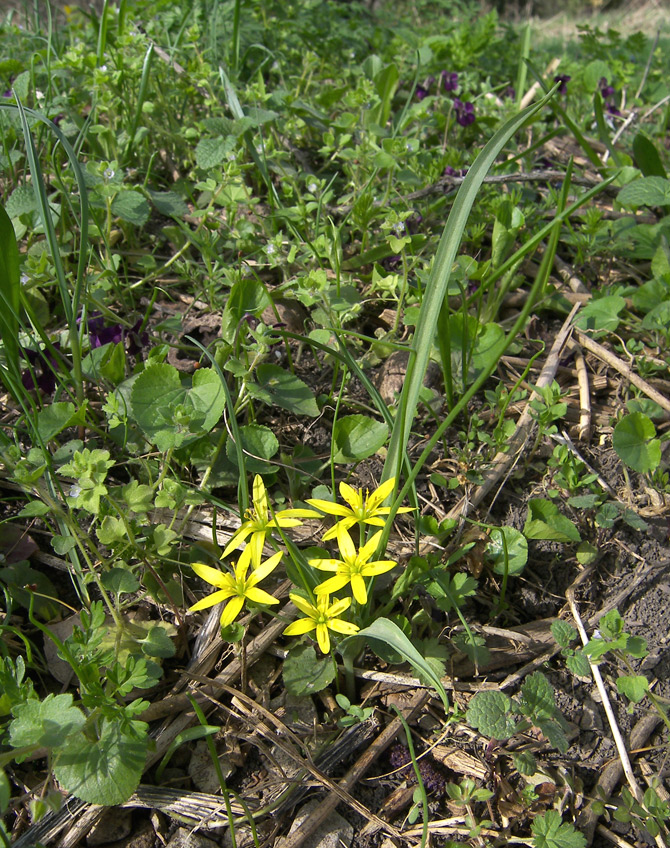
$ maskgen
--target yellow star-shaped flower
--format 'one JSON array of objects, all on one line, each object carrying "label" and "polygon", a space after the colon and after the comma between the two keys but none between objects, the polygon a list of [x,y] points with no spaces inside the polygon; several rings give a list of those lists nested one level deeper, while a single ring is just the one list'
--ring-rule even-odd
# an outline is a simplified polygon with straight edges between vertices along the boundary
[{"label": "yellow star-shaped flower", "polygon": [[253,485],[253,506],[246,512],[244,522],[231,538],[222,555],[223,559],[240,546],[239,545],[251,535],[249,545],[252,550],[252,564],[260,562],[265,539],[270,530],[277,527],[287,528],[301,525],[300,518],[317,518],[321,515],[313,510],[296,508],[277,511],[271,517],[269,509],[267,494],[261,475],[256,475]]},{"label": "yellow star-shaped flower", "polygon": [[290,593],[290,598],[299,610],[306,616],[291,623],[284,631],[284,635],[301,635],[316,630],[316,637],[320,650],[326,655],[330,650],[330,641],[329,630],[339,633],[349,635],[356,633],[359,627],[338,617],[348,609],[351,603],[351,598],[338,600],[331,604],[328,595],[319,596],[315,605],[311,604],[299,595]]},{"label": "yellow star-shaped flower", "polygon": [[230,598],[222,612],[220,621],[223,627],[230,626],[241,611],[246,600],[262,604],[276,604],[280,602],[267,592],[256,586],[274,570],[283,556],[283,552],[278,552],[264,562],[258,561],[257,567],[247,576],[251,562],[252,554],[252,547],[248,544],[242,552],[235,567],[233,575],[197,562],[191,566],[197,575],[207,582],[218,588],[218,590],[202,599],[189,608],[189,612],[195,612],[215,605]]},{"label": "yellow star-shaped flower", "polygon": [[316,587],[316,596],[327,595],[338,591],[350,583],[354,599],[360,604],[365,604],[367,600],[367,592],[364,578],[378,575],[386,572],[393,568],[397,563],[393,561],[384,560],[370,562],[370,557],[374,554],[383,531],[376,532],[367,543],[357,550],[348,531],[339,523],[337,527],[337,535],[338,545],[342,559],[310,559],[309,564],[317,569],[336,572],[335,575]]},{"label": "yellow star-shaped flower", "polygon": [[[382,504],[395,488],[395,478],[390,478],[371,493],[367,490],[355,489],[346,483],[341,481],[339,488],[340,494],[349,506],[321,499],[308,499],[307,503],[324,513],[342,518],[323,537],[324,541],[335,538],[340,527],[347,530],[355,524],[361,525],[365,524],[383,527],[391,508]],[[397,512],[407,512],[412,511],[412,507],[401,507]]]}]

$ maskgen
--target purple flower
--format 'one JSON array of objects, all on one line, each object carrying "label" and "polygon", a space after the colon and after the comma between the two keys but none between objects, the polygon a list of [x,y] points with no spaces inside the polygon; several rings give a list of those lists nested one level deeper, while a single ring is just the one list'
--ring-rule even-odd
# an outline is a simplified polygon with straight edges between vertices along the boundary
[{"label": "purple flower", "polygon": [[415,91],[415,96],[418,101],[422,101],[429,93],[425,87],[421,85],[417,85]]},{"label": "purple flower", "polygon": [[556,75],[554,78],[554,83],[561,83],[558,89],[559,93],[563,94],[567,94],[567,83],[571,80],[571,76],[567,75]]},{"label": "purple flower", "polygon": [[469,169],[465,168],[458,170],[449,165],[444,168],[443,172],[443,176],[460,177],[465,177]]},{"label": "purple flower", "polygon": [[105,322],[103,316],[97,316],[89,319],[87,323],[87,327],[89,336],[89,341],[91,349],[99,348],[108,343],[118,343],[122,341],[124,334],[123,327],[119,324],[114,324],[105,328]]},{"label": "purple flower", "polygon": [[509,98],[514,100],[516,97],[516,91],[513,85],[508,85],[501,94],[501,99]]},{"label": "purple flower", "polygon": [[401,267],[402,261],[402,257],[399,255],[390,255],[390,256],[383,258],[380,263],[384,270],[390,273],[397,270]]},{"label": "purple flower", "polygon": [[29,368],[23,371],[21,375],[21,380],[24,387],[29,390],[38,389],[46,395],[51,395],[56,388],[57,380],[56,374],[63,368],[64,360],[56,357],[60,352],[60,342],[54,342],[52,346],[53,350],[35,350],[23,347],[20,354],[29,362]]},{"label": "purple flower", "polygon": [[600,80],[598,85],[603,99],[606,99],[615,95],[616,92],[613,86],[609,85],[607,79],[604,77],[600,79]]},{"label": "purple flower", "polygon": [[445,91],[450,92],[455,92],[458,88],[458,84],[459,76],[457,72],[447,72],[446,70],[441,72],[441,77]]},{"label": "purple flower", "polygon": [[612,103],[608,102],[606,105],[606,110],[610,115],[615,116],[620,116],[621,114],[620,110]]},{"label": "purple flower", "polygon": [[474,112],[474,106],[470,101],[463,103],[459,98],[455,98],[453,102],[456,113],[456,119],[458,124],[464,127],[471,125],[476,119]]}]

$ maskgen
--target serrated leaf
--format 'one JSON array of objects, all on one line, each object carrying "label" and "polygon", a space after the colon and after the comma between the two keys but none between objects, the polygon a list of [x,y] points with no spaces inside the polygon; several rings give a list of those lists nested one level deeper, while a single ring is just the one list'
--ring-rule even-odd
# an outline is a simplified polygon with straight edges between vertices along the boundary
[{"label": "serrated leaf", "polygon": [[585,848],[586,840],[583,834],[576,830],[572,824],[562,822],[561,815],[555,810],[549,810],[543,815],[537,816],[533,821],[531,826],[534,848]]},{"label": "serrated leaf", "polygon": [[662,206],[670,204],[670,181],[660,176],[647,176],[634,181],[623,187],[617,196],[617,201],[624,206],[631,207],[646,205],[653,206]]},{"label": "serrated leaf", "polygon": [[615,451],[621,460],[628,466],[641,473],[648,473],[654,470],[660,462],[661,456],[661,447],[660,440],[656,438],[656,430],[652,421],[644,414],[637,412],[625,416],[618,422],[613,431],[612,442]]},{"label": "serrated leaf", "polygon": [[520,774],[527,777],[533,776],[537,770],[537,761],[533,754],[529,751],[524,751],[520,753],[513,755],[513,762],[515,767]]},{"label": "serrated leaf", "polygon": [[541,731],[547,739],[552,747],[556,748],[559,752],[564,753],[568,750],[569,744],[564,731],[559,722],[555,720],[542,720],[536,722],[536,725]]},{"label": "serrated leaf", "polygon": [[86,720],[81,710],[73,706],[73,697],[70,693],[58,695],[49,694],[43,701],[31,699],[15,706],[13,710],[14,719],[10,724],[9,740],[12,747],[21,747],[35,744],[53,749],[62,744],[69,735],[81,729],[84,725]]},{"label": "serrated leaf", "polygon": [[559,619],[551,623],[551,632],[559,646],[566,649],[578,636],[576,629],[567,622],[566,622]]},{"label": "serrated leaf", "polygon": [[197,167],[207,170],[211,169],[217,166],[225,159],[228,154],[234,150],[236,143],[236,139],[232,135],[225,138],[204,138],[199,141],[196,147],[195,154]]},{"label": "serrated leaf", "polygon": [[338,419],[333,430],[333,439],[335,446],[333,458],[336,463],[351,463],[359,461],[373,455],[383,446],[388,437],[388,425],[363,414],[353,414]]},{"label": "serrated leaf", "polygon": [[616,682],[618,691],[634,703],[639,703],[646,695],[649,689],[649,683],[646,677],[641,675],[631,675],[629,676],[619,676]]},{"label": "serrated leaf", "polygon": [[316,651],[312,645],[304,645],[292,648],[284,663],[283,670],[283,680],[289,694],[299,697],[313,695],[321,691],[333,681],[335,674],[332,661],[330,657],[317,658]]},{"label": "serrated leaf", "polygon": [[137,788],[144,768],[147,748],[146,725],[142,722],[133,722],[135,733],[124,732],[120,722],[103,720],[98,739],[92,740],[82,733],[73,734],[68,740],[68,744],[58,751],[54,766],[54,774],[63,787],[80,799],[93,804],[112,806],[125,802]]},{"label": "serrated leaf", "polygon": [[591,670],[588,658],[581,649],[566,658],[566,665],[573,674],[582,677],[589,677],[591,673]]},{"label": "serrated leaf", "polygon": [[526,678],[521,688],[521,696],[519,707],[521,713],[532,719],[535,724],[541,721],[555,718],[557,711],[554,689],[545,675],[538,671]]},{"label": "serrated leaf", "polygon": [[581,535],[572,521],[560,513],[558,507],[550,501],[543,499],[530,499],[528,503],[528,512],[523,532],[526,537],[530,539],[566,542],[581,542]]},{"label": "serrated leaf", "polygon": [[512,715],[512,700],[502,692],[491,691],[477,692],[470,703],[466,715],[468,723],[483,735],[496,740],[505,740],[512,736],[517,728]]},{"label": "serrated leaf", "polygon": [[263,398],[265,402],[290,411],[297,415],[306,415],[310,417],[316,417],[321,413],[312,392],[306,384],[296,376],[273,364],[261,364],[256,370],[256,383],[265,393],[268,399]]},{"label": "serrated leaf", "polygon": [[182,218],[189,212],[189,208],[181,196],[172,191],[149,191],[152,201],[159,212],[167,217]]},{"label": "serrated leaf", "polygon": [[150,217],[150,208],[146,199],[140,192],[133,190],[124,190],[115,197],[112,203],[112,213],[116,216],[127,222],[139,227],[144,225]]}]

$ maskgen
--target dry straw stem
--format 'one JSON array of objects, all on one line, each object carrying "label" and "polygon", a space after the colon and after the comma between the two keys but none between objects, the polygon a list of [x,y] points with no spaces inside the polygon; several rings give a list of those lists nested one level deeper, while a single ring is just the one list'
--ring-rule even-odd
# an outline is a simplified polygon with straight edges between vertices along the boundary
[{"label": "dry straw stem", "polygon": [[580,345],[617,371],[629,381],[665,410],[670,413],[670,401],[635,372],[631,366],[623,361],[613,353],[580,330],[575,329],[574,333]]},{"label": "dry straw stem", "polygon": [[[534,392],[528,400],[524,411],[518,420],[515,432],[508,442],[508,450],[497,454],[493,461],[492,468],[486,473],[484,481],[471,495],[463,497],[448,514],[449,518],[464,518],[472,508],[477,506],[500,480],[504,481],[512,470],[529,438],[532,422],[530,402],[538,395]],[[556,337],[536,384],[539,389],[550,386],[555,377],[562,351],[567,343],[573,329],[572,322],[581,305],[575,304]]]},{"label": "dry straw stem", "polygon": [[[634,775],[628,752],[611,705],[608,693],[598,666],[589,660],[592,675],[599,693],[604,710],[607,717],[620,760],[621,767],[633,795],[638,803],[643,804],[643,793]],[[576,582],[568,590],[566,594],[574,620],[580,635],[583,645],[587,644],[589,639],[580,615],[575,596]],[[655,840],[659,848],[666,848],[666,844],[660,833]]]},{"label": "dry straw stem", "polygon": [[[384,751],[401,731],[403,726],[400,717],[396,717],[377,738],[366,752],[362,755],[348,772],[339,784],[340,788],[349,792],[372,764]],[[299,848],[330,814],[339,803],[339,796],[331,792],[319,805],[302,825],[281,843],[281,848]],[[432,695],[428,692],[423,692],[415,704],[405,717],[408,722],[421,711]]]}]

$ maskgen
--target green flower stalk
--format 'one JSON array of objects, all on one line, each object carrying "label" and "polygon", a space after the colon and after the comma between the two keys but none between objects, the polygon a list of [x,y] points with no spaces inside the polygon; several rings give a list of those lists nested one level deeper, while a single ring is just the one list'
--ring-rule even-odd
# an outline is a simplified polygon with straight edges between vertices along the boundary
[{"label": "green flower stalk", "polygon": [[242,609],[246,600],[256,603],[272,605],[280,602],[267,592],[257,587],[257,584],[267,577],[277,566],[283,556],[283,552],[278,552],[264,562],[257,560],[257,566],[252,571],[251,575],[247,576],[252,560],[252,547],[248,544],[241,553],[234,570],[234,574],[227,573],[203,564],[196,563],[191,566],[197,575],[207,582],[218,588],[218,590],[202,599],[189,608],[189,612],[195,612],[215,605],[227,599],[231,599],[223,609],[220,620],[222,628],[231,625]]},{"label": "green flower stalk", "polygon": [[251,561],[253,565],[260,562],[263,548],[268,532],[275,528],[289,528],[302,525],[301,518],[320,518],[320,514],[314,510],[297,508],[287,509],[278,511],[271,515],[269,508],[267,493],[261,475],[256,475],[253,485],[253,506],[245,513],[245,519],[240,527],[231,538],[222,555],[222,559],[235,550],[251,535],[249,545],[252,551]]},{"label": "green flower stalk", "polygon": [[[339,487],[340,495],[346,502],[348,506],[321,499],[308,499],[307,503],[324,513],[330,515],[339,516],[341,520],[336,523],[323,537],[325,542],[338,536],[338,527],[347,530],[355,524],[383,527],[391,508],[382,504],[393,491],[395,484],[394,476],[381,484],[377,489],[370,493],[368,489],[355,489],[346,483],[341,482]],[[397,512],[412,512],[412,507],[400,507]]]},{"label": "green flower stalk", "polygon": [[284,631],[284,635],[301,635],[316,630],[317,642],[322,653],[326,654],[330,653],[330,639],[329,630],[346,635],[353,635],[359,630],[359,626],[338,617],[348,609],[351,604],[351,598],[337,600],[331,604],[329,596],[325,595],[318,597],[315,605],[310,603],[299,595],[290,593],[290,598],[295,605],[305,616],[291,623]]},{"label": "green flower stalk", "polygon": [[390,560],[370,561],[377,548],[382,531],[375,533],[365,545],[357,549],[348,532],[340,523],[337,527],[337,537],[341,560],[331,558],[317,559],[310,559],[309,564],[317,569],[335,572],[335,575],[316,587],[315,592],[318,597],[336,592],[350,584],[354,599],[360,604],[367,604],[367,592],[364,578],[379,575],[392,569],[398,563]]}]

